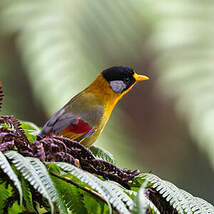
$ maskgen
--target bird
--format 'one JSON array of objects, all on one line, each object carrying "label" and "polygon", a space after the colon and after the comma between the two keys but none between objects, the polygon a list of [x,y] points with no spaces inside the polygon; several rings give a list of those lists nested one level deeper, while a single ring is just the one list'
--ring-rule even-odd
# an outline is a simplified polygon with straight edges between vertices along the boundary
[{"label": "bird", "polygon": [[65,105],[52,116],[50,118],[45,124],[41,130],[42,131],[38,134],[42,137],[54,135],[60,135],[62,136],[78,142],[87,147],[91,147],[102,132],[115,106],[122,97],[131,90],[136,83],[141,81],[148,80],[149,77],[142,75],[137,74],[134,69],[126,66],[113,66],[102,71],[92,83],[86,88],[75,96]]}]

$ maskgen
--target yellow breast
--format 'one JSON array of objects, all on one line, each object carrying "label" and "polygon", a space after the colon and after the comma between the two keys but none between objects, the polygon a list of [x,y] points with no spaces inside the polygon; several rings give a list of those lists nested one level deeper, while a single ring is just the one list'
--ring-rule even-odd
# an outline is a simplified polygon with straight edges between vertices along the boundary
[{"label": "yellow breast", "polygon": [[101,105],[104,107],[104,111],[101,119],[95,126],[96,131],[93,135],[81,142],[83,145],[90,146],[94,143],[103,130],[112,112],[112,111],[117,103],[127,91],[124,93],[115,93],[111,88],[109,83],[104,79],[102,75],[98,75],[98,76],[94,82],[87,88],[82,92],[90,96],[89,94],[93,94],[93,96],[97,99],[93,99],[92,103],[94,104],[92,105]]}]

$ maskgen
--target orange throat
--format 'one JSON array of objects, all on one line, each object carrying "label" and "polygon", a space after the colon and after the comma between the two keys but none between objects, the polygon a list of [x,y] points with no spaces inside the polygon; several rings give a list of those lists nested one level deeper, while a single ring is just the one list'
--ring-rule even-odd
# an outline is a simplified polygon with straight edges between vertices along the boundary
[{"label": "orange throat", "polygon": [[89,93],[93,93],[98,99],[100,104],[104,106],[104,107],[107,112],[109,111],[111,112],[117,103],[122,97],[125,93],[116,93],[111,89],[110,85],[104,78],[101,74],[97,76],[97,78],[89,86],[89,87],[84,90],[85,92]]}]

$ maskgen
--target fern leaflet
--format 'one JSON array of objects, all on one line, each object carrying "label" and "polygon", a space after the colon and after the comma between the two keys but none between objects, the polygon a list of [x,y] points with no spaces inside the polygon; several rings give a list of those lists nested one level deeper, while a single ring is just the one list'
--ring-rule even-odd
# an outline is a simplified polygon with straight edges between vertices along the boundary
[{"label": "fern leaflet", "polygon": [[[130,214],[130,211],[126,208],[129,207],[130,201],[128,200],[127,202],[127,197],[126,193],[122,192],[118,193],[118,190],[113,187],[106,182],[89,173],[82,170],[69,164],[60,162],[62,163],[56,163],[57,165],[65,171],[70,173],[76,177],[82,182],[87,184],[101,195],[102,195],[105,200],[109,206],[111,212],[111,205],[112,203],[113,207],[121,213],[128,214]],[[126,201],[126,203],[123,202]]]},{"label": "fern leaflet", "polygon": [[51,176],[52,179],[58,191],[59,197],[60,197],[62,202],[66,205],[66,207],[72,211],[72,214],[87,213],[87,212],[82,201],[78,188],[77,188],[71,184],[69,184],[62,180],[53,176]]},{"label": "fern leaflet", "polygon": [[25,204],[26,208],[27,206],[28,211],[33,212],[35,212],[35,210],[33,206],[32,195],[30,190],[29,185],[26,180],[25,180],[23,176],[21,176],[21,180],[23,195],[24,200]]},{"label": "fern leaflet", "polygon": [[165,200],[169,202],[171,206],[176,209],[179,214],[210,214],[214,213],[214,208],[212,205],[205,201],[201,199],[195,197],[183,190],[178,188],[173,184],[167,181],[162,180],[156,176],[151,174],[144,173],[142,177],[142,178],[146,180],[143,182],[148,182],[147,187],[151,187],[153,188],[160,193]]},{"label": "fern leaflet", "polygon": [[61,202],[61,198],[58,197],[58,194],[53,182],[45,166],[39,159],[35,158],[29,158],[31,157],[27,158],[34,168],[36,170],[37,174],[38,175],[45,186],[49,195],[51,198],[51,200],[57,204],[60,211],[62,210],[64,211],[60,213],[67,213],[67,209],[65,205],[65,203],[64,205],[62,200]]},{"label": "fern leaflet", "polygon": [[11,167],[10,164],[2,152],[0,152],[0,166],[4,173],[7,174],[10,179],[11,180],[15,183],[14,184],[16,187],[19,193],[20,197],[20,203],[22,206],[22,200],[23,196],[22,191],[21,184],[17,176]]},{"label": "fern leaflet", "polygon": [[106,150],[100,147],[96,146],[91,146],[90,149],[96,158],[104,160],[109,162],[114,163],[114,160],[113,155]]},{"label": "fern leaflet", "polygon": [[180,191],[190,207],[190,208],[192,212],[192,213],[197,214],[213,214],[214,212],[214,207],[210,204],[209,203],[204,201],[204,200],[197,198],[193,196],[189,193],[183,190],[180,190]]},{"label": "fern leaflet", "polygon": [[159,210],[156,207],[146,196],[145,191],[146,191],[145,186],[146,185],[142,185],[142,186],[138,192],[138,193],[135,199],[135,205],[132,213],[135,214],[146,214],[148,209],[150,211],[154,214],[160,214]]},{"label": "fern leaflet", "polygon": [[43,176],[47,176],[45,175],[40,175],[40,176],[36,173],[38,173],[34,167],[27,158],[24,157],[18,153],[14,151],[10,151],[5,153],[5,154],[9,160],[10,159],[17,169],[18,170],[20,171],[25,179],[29,181],[29,182],[34,188],[35,189],[48,200],[51,209],[51,213],[53,214],[54,212],[54,206],[52,200],[52,193],[50,196],[48,188],[49,188],[49,185],[51,185],[39,177]]}]

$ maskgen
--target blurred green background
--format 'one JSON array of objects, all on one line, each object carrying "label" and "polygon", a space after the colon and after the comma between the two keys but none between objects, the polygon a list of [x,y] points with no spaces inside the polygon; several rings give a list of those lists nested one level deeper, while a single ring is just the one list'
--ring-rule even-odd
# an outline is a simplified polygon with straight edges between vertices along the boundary
[{"label": "blurred green background", "polygon": [[119,166],[130,168],[139,168],[143,171],[149,171],[171,182],[195,195],[214,203],[214,111],[214,31],[213,27],[214,15],[214,2],[210,0],[165,0],[161,1],[147,0],[92,0],[36,0],[1,0],[0,5],[0,79],[3,84],[5,95],[3,109],[3,114],[13,114],[19,119],[31,121],[40,126],[57,110],[61,107],[73,96],[88,85],[102,69],[115,65],[127,65],[133,67],[138,73],[150,75],[151,80],[138,85],[124,97],[114,111],[110,120],[102,135],[95,144],[108,149],[114,156]]}]

